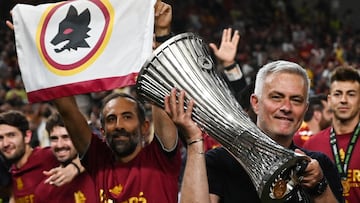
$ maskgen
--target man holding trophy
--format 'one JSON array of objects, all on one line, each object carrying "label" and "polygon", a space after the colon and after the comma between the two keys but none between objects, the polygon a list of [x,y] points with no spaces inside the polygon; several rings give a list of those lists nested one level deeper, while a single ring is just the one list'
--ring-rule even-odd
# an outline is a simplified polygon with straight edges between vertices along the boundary
[{"label": "man holding trophy", "polygon": [[[276,61],[263,66],[257,75],[254,93],[251,97],[251,103],[257,115],[257,126],[268,136],[277,143],[284,147],[306,155],[308,163],[298,180],[305,192],[288,198],[285,202],[343,202],[341,186],[339,176],[332,162],[324,154],[316,152],[300,151],[292,142],[293,135],[300,125],[307,107],[309,84],[308,78],[303,68],[297,64],[286,61]],[[172,118],[187,139],[188,147],[187,160],[181,192],[181,202],[249,202],[253,203],[261,201],[249,177],[243,168],[228,152],[225,148],[213,149],[204,156],[202,133],[198,126],[192,119],[192,113],[195,103],[194,99],[187,103],[187,108],[184,113],[185,90],[181,90],[180,94],[176,89],[172,89],[170,96],[165,97],[165,110]],[[273,187],[275,195],[282,193],[284,188],[280,181]]]}]

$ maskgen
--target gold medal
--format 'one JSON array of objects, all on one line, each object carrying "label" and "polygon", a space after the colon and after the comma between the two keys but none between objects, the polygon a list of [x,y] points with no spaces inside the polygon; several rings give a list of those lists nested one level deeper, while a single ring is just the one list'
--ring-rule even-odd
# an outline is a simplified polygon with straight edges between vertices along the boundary
[{"label": "gold medal", "polygon": [[342,179],[341,181],[343,188],[343,194],[348,194],[350,190],[351,186],[350,185],[349,180],[345,179]]},{"label": "gold medal", "polygon": [[275,198],[277,199],[281,199],[285,195],[287,187],[286,181],[279,179],[281,180],[278,180],[275,184],[273,188],[273,193]]}]

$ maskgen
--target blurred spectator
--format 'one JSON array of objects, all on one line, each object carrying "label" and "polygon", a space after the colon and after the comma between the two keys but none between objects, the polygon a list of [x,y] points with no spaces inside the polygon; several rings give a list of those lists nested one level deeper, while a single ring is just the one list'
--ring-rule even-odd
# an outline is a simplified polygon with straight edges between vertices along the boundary
[{"label": "blurred spectator", "polygon": [[4,156],[0,153],[0,201],[1,203],[5,203],[9,201],[10,194],[10,190],[11,174],[9,173],[10,163],[9,163],[6,161]]},{"label": "blurred spectator", "polygon": [[254,82],[248,85],[239,92],[238,92],[236,96],[237,100],[243,109],[249,116],[251,120],[255,123],[257,118],[256,113],[254,112],[250,103],[250,98],[251,96],[254,92],[255,83]]},{"label": "blurred spectator", "polygon": [[295,134],[293,138],[294,144],[300,147],[303,147],[305,142],[312,136],[317,133],[331,125],[332,112],[327,102],[327,95],[322,94],[318,94],[313,96],[309,98],[309,105],[304,117],[304,121],[299,130]]}]

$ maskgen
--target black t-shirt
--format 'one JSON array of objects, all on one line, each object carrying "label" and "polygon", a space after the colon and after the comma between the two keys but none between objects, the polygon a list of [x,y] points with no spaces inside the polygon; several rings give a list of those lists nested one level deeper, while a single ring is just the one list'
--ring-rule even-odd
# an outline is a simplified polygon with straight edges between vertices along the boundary
[{"label": "black t-shirt", "polygon": [[11,175],[9,171],[9,164],[5,161],[4,157],[0,154],[0,187],[4,187],[9,185],[11,180]]},{"label": "black t-shirt", "polygon": [[[239,162],[222,147],[221,147],[207,151],[206,161],[209,185],[209,190],[211,194],[215,194],[219,196],[221,200],[220,203],[259,203],[261,202],[256,190],[250,178]],[[339,174],[336,170],[335,166],[325,154],[318,152],[311,152],[304,149],[300,149],[303,151],[310,157],[318,161],[329,184],[335,196],[340,202],[344,202],[342,195],[342,187]],[[293,145],[292,145],[291,149],[299,148]],[[297,202],[293,200],[287,202]]]}]

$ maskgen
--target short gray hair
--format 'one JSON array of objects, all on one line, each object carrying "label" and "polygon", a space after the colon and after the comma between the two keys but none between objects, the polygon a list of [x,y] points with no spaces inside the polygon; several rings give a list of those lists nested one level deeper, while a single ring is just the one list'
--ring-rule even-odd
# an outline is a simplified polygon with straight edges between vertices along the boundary
[{"label": "short gray hair", "polygon": [[274,73],[291,73],[296,74],[302,77],[305,82],[306,90],[307,92],[306,97],[306,101],[308,101],[309,94],[310,90],[310,80],[304,68],[299,65],[296,63],[291,62],[282,60],[279,60],[265,64],[263,67],[261,67],[256,76],[255,86],[254,93],[257,97],[261,97],[264,85],[264,82],[267,76]]}]

